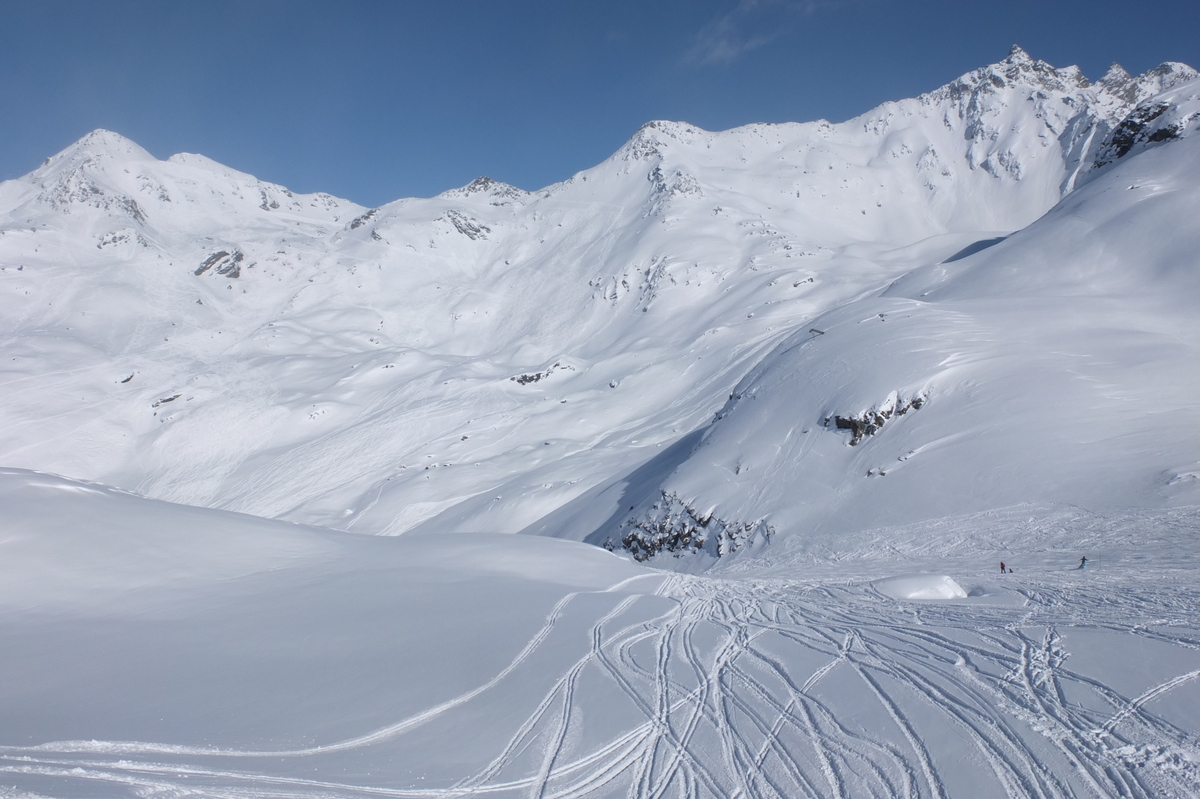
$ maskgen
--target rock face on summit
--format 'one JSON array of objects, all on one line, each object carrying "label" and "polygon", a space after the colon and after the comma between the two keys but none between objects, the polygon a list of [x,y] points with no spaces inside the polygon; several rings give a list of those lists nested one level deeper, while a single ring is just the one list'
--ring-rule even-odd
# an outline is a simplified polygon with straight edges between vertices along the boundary
[{"label": "rock face on summit", "polygon": [[[152,497],[381,534],[415,530],[524,531],[619,543],[634,529],[679,531],[664,519],[695,518],[686,546],[701,553],[803,532],[810,535],[1018,501],[1132,498],[1151,504],[1192,496],[1195,466],[1195,320],[1179,306],[1194,264],[1196,72],[1176,63],[1133,77],[1116,65],[1095,83],[1014,49],[1007,57],[919,97],[888,103],[848,121],[753,126],[713,133],[680,122],[650,122],[606,162],[533,193],[485,178],[430,199],[403,199],[372,210],[323,194],[299,195],[192,154],[161,161],[117,134],[97,131],[0,190],[0,324],[6,345],[0,408],[0,464],[105,481]],[[705,544],[703,519],[734,535]]]}]

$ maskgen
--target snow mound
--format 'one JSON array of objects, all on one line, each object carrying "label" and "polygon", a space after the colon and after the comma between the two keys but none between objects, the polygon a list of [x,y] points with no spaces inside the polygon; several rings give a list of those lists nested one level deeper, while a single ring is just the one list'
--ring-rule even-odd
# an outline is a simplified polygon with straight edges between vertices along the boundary
[{"label": "snow mound", "polygon": [[932,600],[963,599],[968,597],[967,592],[951,577],[944,575],[921,574],[893,577],[877,581],[872,584],[879,592],[896,599],[907,600]]}]

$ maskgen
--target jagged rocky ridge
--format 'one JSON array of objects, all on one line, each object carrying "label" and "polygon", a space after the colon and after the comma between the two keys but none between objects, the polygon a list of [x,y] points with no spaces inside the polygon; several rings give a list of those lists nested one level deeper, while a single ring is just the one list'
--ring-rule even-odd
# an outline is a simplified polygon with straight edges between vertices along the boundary
[{"label": "jagged rocky ridge", "polygon": [[1192,82],[1162,93],[1138,105],[1113,130],[1098,149],[1094,159],[1094,167],[1098,170],[1127,156],[1131,153],[1194,134],[1200,127],[1200,88]]}]

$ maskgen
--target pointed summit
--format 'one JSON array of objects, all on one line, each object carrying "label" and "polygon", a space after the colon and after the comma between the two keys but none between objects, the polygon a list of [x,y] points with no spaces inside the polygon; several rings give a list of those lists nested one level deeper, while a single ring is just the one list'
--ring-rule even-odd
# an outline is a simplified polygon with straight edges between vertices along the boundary
[{"label": "pointed summit", "polygon": [[445,197],[466,198],[474,196],[482,196],[489,199],[492,206],[507,205],[523,200],[529,196],[529,192],[501,181],[497,181],[485,176],[480,176],[465,186],[444,192],[441,196]]},{"label": "pointed summit", "polygon": [[1140,98],[1138,87],[1130,74],[1120,64],[1113,62],[1097,84],[1105,92],[1130,104],[1136,104]]},{"label": "pointed summit", "polygon": [[145,217],[139,204],[121,188],[120,173],[129,171],[118,166],[134,163],[156,162],[152,155],[131,140],[111,131],[99,129],[90,133],[47,160],[39,168],[23,178],[39,189],[38,200],[57,210],[69,210],[75,207],[86,206],[119,213],[138,222],[145,222]]},{"label": "pointed summit", "polygon": [[642,125],[615,155],[623,160],[648,160],[660,156],[673,141],[688,145],[706,132],[689,123],[664,120],[653,120]]},{"label": "pointed summit", "polygon": [[97,151],[112,151],[130,154],[148,154],[145,150],[130,139],[118,133],[105,129],[95,129],[80,139],[75,146]]},{"label": "pointed summit", "polygon": [[1006,63],[1025,65],[1033,65],[1035,61],[1023,48],[1013,43],[1005,60]]},{"label": "pointed summit", "polygon": [[1097,83],[1106,85],[1113,84],[1118,85],[1131,79],[1131,74],[1118,63],[1114,61],[1110,65],[1104,75]]},{"label": "pointed summit", "polygon": [[1019,86],[1031,87],[1046,93],[1070,93],[1091,85],[1077,66],[1071,66],[1059,69],[1048,63],[1034,58],[1018,45],[1014,44],[1005,59],[965,74],[949,84],[922,96],[926,101],[938,101],[947,97],[955,99],[992,94]]},{"label": "pointed summit", "polygon": [[1131,106],[1136,106],[1152,97],[1198,77],[1197,72],[1187,65],[1175,62],[1166,62],[1137,76],[1132,76],[1121,66],[1114,62],[1096,84],[1106,93]]},{"label": "pointed summit", "polygon": [[46,160],[36,169],[23,178],[33,183],[44,186],[74,179],[69,176],[86,172],[94,176],[105,173],[108,165],[157,161],[152,155],[130,139],[114,132],[102,129],[96,129]]},{"label": "pointed summit", "polygon": [[67,162],[110,160],[121,162],[128,161],[152,161],[156,160],[150,153],[131,140],[117,133],[103,129],[96,129],[50,158],[43,164],[43,168]]}]

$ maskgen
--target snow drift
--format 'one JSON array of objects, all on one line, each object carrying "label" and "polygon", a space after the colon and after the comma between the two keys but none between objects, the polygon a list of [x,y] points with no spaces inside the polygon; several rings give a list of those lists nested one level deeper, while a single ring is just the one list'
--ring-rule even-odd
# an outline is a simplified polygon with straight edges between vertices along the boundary
[{"label": "snow drift", "polygon": [[946,600],[967,598],[968,594],[953,578],[945,575],[912,575],[888,578],[874,582],[873,587],[880,592],[896,599],[905,600]]}]

